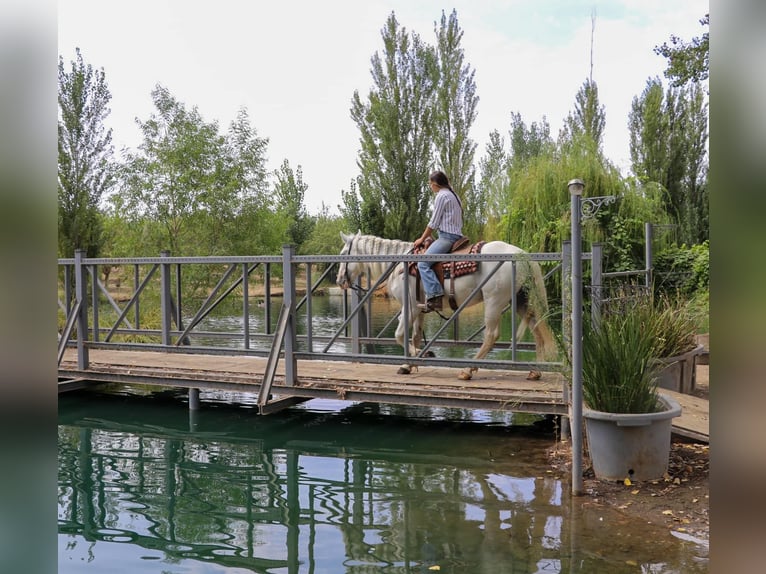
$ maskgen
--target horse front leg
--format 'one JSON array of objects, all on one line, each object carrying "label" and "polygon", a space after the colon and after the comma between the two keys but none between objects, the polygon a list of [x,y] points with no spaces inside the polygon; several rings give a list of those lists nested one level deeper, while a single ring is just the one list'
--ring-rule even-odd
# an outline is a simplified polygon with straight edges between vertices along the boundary
[{"label": "horse front leg", "polygon": [[[414,310],[410,315],[410,325],[409,329],[411,333],[410,341],[406,343],[404,339],[404,321],[402,316],[397,327],[395,335],[397,343],[404,348],[408,343],[408,356],[414,356],[418,354],[422,339],[422,327],[423,321],[422,314]],[[398,374],[411,374],[413,368],[417,371],[417,367],[408,363],[404,363],[397,371]]]}]

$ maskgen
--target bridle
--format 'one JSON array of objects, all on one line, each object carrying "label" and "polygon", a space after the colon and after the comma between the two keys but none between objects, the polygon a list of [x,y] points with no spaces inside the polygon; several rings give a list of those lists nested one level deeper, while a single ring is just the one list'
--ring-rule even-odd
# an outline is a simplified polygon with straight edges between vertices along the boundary
[{"label": "bridle", "polygon": [[[348,269],[348,262],[344,262],[340,265],[344,265],[343,270],[344,283],[348,285],[350,289],[355,290],[362,294],[366,294],[367,290],[362,287],[352,280],[349,274]],[[348,244],[348,250],[347,255],[351,255],[351,252],[354,240],[356,237],[354,234],[351,238]]]}]

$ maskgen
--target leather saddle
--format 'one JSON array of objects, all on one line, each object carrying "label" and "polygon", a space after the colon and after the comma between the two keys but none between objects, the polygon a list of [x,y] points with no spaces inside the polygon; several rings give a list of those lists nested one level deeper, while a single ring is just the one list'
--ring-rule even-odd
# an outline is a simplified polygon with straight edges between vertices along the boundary
[{"label": "leather saddle", "polygon": [[[450,279],[449,294],[449,300],[450,308],[454,311],[458,307],[454,295],[454,278],[475,272],[478,268],[478,261],[452,261],[444,262],[440,261],[433,264],[433,268],[443,288],[445,287],[445,280]],[[471,245],[469,237],[463,236],[453,244],[449,254],[479,254],[486,241],[481,241]],[[413,262],[408,265],[409,273],[417,278],[417,292],[420,292],[420,276],[417,263]],[[424,254],[434,239],[428,238],[421,246],[413,251],[414,254]]]}]

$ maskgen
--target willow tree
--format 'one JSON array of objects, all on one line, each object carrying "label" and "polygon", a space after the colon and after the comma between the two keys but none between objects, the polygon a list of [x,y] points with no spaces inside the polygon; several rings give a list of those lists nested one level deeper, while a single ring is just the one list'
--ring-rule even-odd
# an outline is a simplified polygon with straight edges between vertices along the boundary
[{"label": "willow tree", "polygon": [[463,32],[458,23],[457,14],[454,8],[448,20],[443,11],[439,26],[435,28],[437,42],[436,51],[438,66],[438,82],[435,94],[435,107],[433,139],[437,164],[448,176],[455,192],[461,198],[464,211],[464,234],[478,238],[483,228],[485,213],[483,209],[484,200],[480,195],[480,188],[475,187],[475,175],[474,158],[477,145],[470,137],[469,133],[477,115],[478,98],[474,79],[475,71],[466,63],[461,45]]},{"label": "willow tree", "polygon": [[432,143],[434,116],[433,101],[435,85],[436,56],[433,48],[424,43],[417,34],[408,32],[400,26],[392,12],[381,32],[383,43],[383,53],[376,52],[371,59],[371,71],[373,86],[364,100],[356,90],[352,100],[351,115],[360,130],[360,148],[357,161],[360,172],[358,182],[364,231],[390,238],[413,239],[421,232],[427,222],[430,191],[427,186],[427,178],[432,162]]},{"label": "willow tree", "polygon": [[113,161],[112,130],[105,127],[104,121],[111,111],[108,106],[111,99],[104,70],[94,70],[91,65],[85,63],[78,47],[75,61],[67,68],[62,57],[58,59],[58,242],[60,255],[72,257],[75,249],[84,249],[89,257],[97,257],[102,249],[104,238],[100,213],[100,201],[112,188],[115,182]]}]

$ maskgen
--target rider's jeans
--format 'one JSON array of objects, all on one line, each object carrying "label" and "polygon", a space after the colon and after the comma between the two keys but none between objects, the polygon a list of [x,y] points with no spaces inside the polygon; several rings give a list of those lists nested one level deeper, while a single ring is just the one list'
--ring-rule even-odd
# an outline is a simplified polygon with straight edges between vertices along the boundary
[{"label": "rider's jeans", "polygon": [[[434,262],[419,261],[418,266],[422,282],[427,299],[444,295],[443,289],[433,268]],[[439,231],[439,236],[427,249],[426,254],[431,253],[449,253],[454,242],[461,238],[462,236]]]}]

